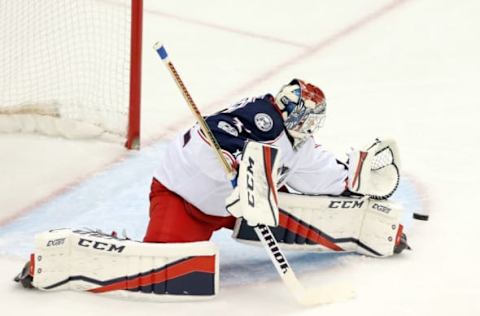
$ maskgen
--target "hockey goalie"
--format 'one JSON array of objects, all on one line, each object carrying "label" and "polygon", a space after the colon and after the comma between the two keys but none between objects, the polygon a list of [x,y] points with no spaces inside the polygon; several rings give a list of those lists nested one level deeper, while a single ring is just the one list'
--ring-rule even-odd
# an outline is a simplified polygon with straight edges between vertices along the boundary
[{"label": "hockey goalie", "polygon": [[369,146],[359,149],[352,149],[347,162],[341,162],[330,152],[315,143],[313,136],[323,124],[326,116],[326,101],[323,91],[314,85],[296,78],[282,87],[276,95],[267,94],[259,97],[245,99],[231,107],[205,118],[206,122],[219,144],[226,159],[238,173],[233,187],[219,163],[210,143],[198,124],[178,135],[163,151],[151,184],[149,222],[143,241],[139,242],[91,231],[63,229],[46,232],[36,236],[35,252],[16,279],[25,286],[46,290],[70,289],[97,293],[114,292],[122,295],[161,298],[197,298],[214,296],[218,289],[218,262],[217,248],[209,240],[214,231],[224,228],[232,229],[235,240],[252,244],[260,244],[252,226],[263,224],[270,226],[281,247],[303,251],[354,252],[368,256],[385,257],[400,253],[409,248],[400,220],[402,209],[400,205],[388,199],[398,187],[400,166],[397,146],[393,140],[376,140]]}]

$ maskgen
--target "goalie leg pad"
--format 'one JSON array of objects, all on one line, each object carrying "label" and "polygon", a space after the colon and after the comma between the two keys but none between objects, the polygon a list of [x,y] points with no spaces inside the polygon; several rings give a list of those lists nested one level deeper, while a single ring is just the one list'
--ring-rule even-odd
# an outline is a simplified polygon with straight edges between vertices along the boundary
[{"label": "goalie leg pad", "polygon": [[[393,202],[384,200],[375,200],[364,198],[294,195],[296,194],[279,193],[280,223],[278,227],[271,227],[272,232],[283,249],[319,252],[355,252],[376,257],[390,256],[394,253],[395,241],[400,229],[400,220],[402,209],[399,205]],[[253,230],[246,222],[238,219],[232,236],[239,241],[248,243],[259,244],[256,235]]]},{"label": "goalie leg pad", "polygon": [[31,259],[30,265],[33,271],[33,287],[48,291],[63,290],[86,291],[94,293],[105,293],[123,297],[162,301],[174,301],[213,297],[218,292],[219,272],[217,247],[211,242],[177,243],[160,244],[156,243],[143,243],[114,237],[92,231],[61,229],[41,233],[35,236],[35,253]]}]

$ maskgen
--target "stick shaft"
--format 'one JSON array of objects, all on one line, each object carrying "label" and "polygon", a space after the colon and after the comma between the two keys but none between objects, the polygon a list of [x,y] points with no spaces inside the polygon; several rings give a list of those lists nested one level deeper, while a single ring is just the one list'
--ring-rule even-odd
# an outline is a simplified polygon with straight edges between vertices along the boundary
[{"label": "stick shaft", "polygon": [[202,131],[205,135],[214,148],[214,150],[224,169],[230,181],[235,178],[235,172],[232,167],[227,161],[225,157],[222,152],[221,148],[195,103],[174,66],[169,59],[165,48],[157,43],[154,47],[167,68],[182,94],[189,108],[199,124]]},{"label": "stick shaft", "polygon": [[261,224],[254,227],[254,229],[262,244],[268,251],[269,256],[277,271],[284,283],[289,289],[295,297],[296,299],[300,301],[301,297],[305,290],[299,281],[290,265],[287,260],[286,256],[284,254],[280,249],[276,240],[268,226]]}]

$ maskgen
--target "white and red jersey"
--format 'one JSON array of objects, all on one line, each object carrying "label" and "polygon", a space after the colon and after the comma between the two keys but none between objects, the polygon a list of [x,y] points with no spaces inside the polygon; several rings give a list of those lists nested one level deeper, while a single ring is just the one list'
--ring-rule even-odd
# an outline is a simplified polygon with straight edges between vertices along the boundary
[{"label": "white and red jersey", "polygon": [[[228,109],[208,117],[206,121],[216,138],[229,162],[234,165],[241,154],[245,142],[251,140],[270,144],[276,146],[280,149],[280,169],[278,173],[281,185],[286,184],[295,190],[307,194],[325,194],[338,195],[345,191],[345,182],[348,173],[344,165],[338,162],[334,155],[315,144],[313,138],[309,139],[297,149],[293,148],[293,143],[286,130],[280,113],[274,104],[272,95],[267,95],[262,97],[246,99]],[[176,193],[208,215],[223,216],[231,215],[225,210],[225,199],[232,191],[232,186],[211,146],[197,124],[185,133],[177,136],[162,152],[159,166],[153,176],[170,190]]]}]

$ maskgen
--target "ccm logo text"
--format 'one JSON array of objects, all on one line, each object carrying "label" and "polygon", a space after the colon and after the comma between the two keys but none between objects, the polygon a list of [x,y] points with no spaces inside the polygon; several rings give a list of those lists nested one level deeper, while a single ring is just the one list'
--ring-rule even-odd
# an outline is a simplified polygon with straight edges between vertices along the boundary
[{"label": "ccm logo text", "polygon": [[251,207],[255,207],[254,186],[254,172],[253,174],[254,160],[250,157],[249,156],[247,171],[247,176],[246,178],[248,203]]},{"label": "ccm logo text", "polygon": [[331,201],[328,207],[331,208],[340,208],[344,209],[353,208],[360,208],[363,206],[364,202],[365,201],[337,201],[333,200],[335,201]]},{"label": "ccm logo text", "polygon": [[90,248],[90,247],[99,250],[121,253],[125,248],[127,246],[118,246],[114,244],[111,244],[103,242],[90,240],[88,239],[80,238],[78,244],[80,246]]}]

